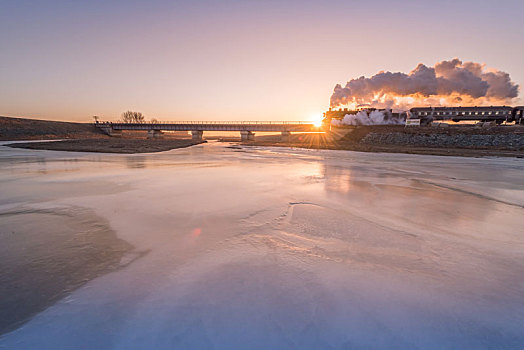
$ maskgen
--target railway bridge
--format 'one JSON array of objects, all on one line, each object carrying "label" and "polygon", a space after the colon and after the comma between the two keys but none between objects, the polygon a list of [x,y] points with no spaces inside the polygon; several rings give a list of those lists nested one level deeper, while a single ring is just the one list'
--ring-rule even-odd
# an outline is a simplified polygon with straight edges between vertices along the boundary
[{"label": "railway bridge", "polygon": [[148,131],[148,138],[161,138],[164,131],[190,131],[194,140],[202,140],[203,131],[239,131],[241,136],[241,141],[247,141],[254,140],[255,132],[280,132],[284,142],[288,139],[291,132],[319,132],[323,131],[322,127],[317,126],[311,122],[271,121],[234,121],[230,122],[216,121],[175,121],[171,122],[124,123],[101,122],[97,122],[96,126],[110,136],[121,136],[123,130],[144,131]]}]

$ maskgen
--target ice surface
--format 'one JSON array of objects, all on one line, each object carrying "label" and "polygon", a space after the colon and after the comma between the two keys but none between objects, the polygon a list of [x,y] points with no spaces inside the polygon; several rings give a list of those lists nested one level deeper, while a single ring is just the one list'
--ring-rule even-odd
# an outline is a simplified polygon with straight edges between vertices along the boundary
[{"label": "ice surface", "polygon": [[227,148],[225,144],[213,143],[188,148],[147,155],[110,155],[22,150],[0,147],[0,211],[19,206],[42,208],[85,207],[107,220],[119,236],[145,255],[119,270],[94,279],[20,328],[0,338],[0,347],[11,349],[105,348],[126,349],[478,349],[490,348],[523,349],[524,338],[524,161],[520,159],[446,157],[247,147],[240,150]]}]

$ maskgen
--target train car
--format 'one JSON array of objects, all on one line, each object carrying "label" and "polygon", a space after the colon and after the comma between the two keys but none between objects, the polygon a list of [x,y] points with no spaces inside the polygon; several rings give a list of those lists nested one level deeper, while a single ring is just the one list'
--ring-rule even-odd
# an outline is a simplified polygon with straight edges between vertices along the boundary
[{"label": "train car", "polygon": [[515,121],[515,124],[518,125],[524,125],[524,106],[517,106],[513,109],[512,114],[512,121]]},{"label": "train car", "polygon": [[498,125],[505,121],[511,122],[515,120],[513,116],[514,108],[509,106],[482,106],[480,107],[418,107],[410,109],[411,119],[420,119],[422,124],[428,124],[435,120],[451,120],[455,122],[464,121],[495,121]]}]

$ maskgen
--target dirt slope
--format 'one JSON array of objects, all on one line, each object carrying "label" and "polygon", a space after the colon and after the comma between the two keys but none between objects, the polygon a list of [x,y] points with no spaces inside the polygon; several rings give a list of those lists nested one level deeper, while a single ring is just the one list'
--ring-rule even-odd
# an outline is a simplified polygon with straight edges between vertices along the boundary
[{"label": "dirt slope", "polygon": [[0,140],[22,140],[45,139],[81,138],[105,138],[106,136],[101,132],[91,123],[84,123],[64,122],[30,119],[6,117],[0,117]]}]

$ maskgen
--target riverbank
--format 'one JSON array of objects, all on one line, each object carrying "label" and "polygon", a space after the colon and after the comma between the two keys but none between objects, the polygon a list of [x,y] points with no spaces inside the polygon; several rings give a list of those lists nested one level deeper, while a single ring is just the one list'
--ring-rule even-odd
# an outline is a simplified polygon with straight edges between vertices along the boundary
[{"label": "riverbank", "polygon": [[[317,149],[347,150],[364,152],[397,153],[478,157],[491,156],[524,158],[524,126],[494,126],[476,127],[472,125],[455,125],[439,124],[438,127],[405,127],[401,125],[365,126],[337,128],[328,133],[304,133],[292,134],[286,142],[280,141],[280,135],[257,135],[255,141],[242,142],[246,145],[290,147]],[[104,134],[92,124],[0,117],[0,140],[45,140],[62,139],[62,141],[9,144],[10,147],[47,150],[111,153],[144,153],[159,152],[196,145],[203,141],[192,141],[187,134],[165,133],[163,139],[147,140],[144,132],[124,132],[122,138],[113,138]],[[240,142],[239,138],[210,136],[209,139],[216,139],[226,142]]]},{"label": "riverbank", "polygon": [[524,157],[524,127],[500,126],[485,128],[479,128],[471,126],[425,127],[406,128],[402,126],[361,126],[356,128],[340,129],[324,134],[294,134],[285,142],[281,141],[279,136],[265,136],[257,137],[256,141],[243,143],[247,145],[292,147],[315,149],[349,150],[363,152],[407,153],[408,154],[439,155],[477,157],[489,156],[512,157]]},{"label": "riverbank", "polygon": [[148,153],[159,152],[196,145],[206,141],[196,141],[189,139],[133,139],[107,138],[105,139],[90,139],[68,140],[61,141],[39,142],[18,143],[8,144],[5,146],[16,148],[21,148],[41,150],[69,151],[84,152],[113,153],[129,154],[138,153]]},{"label": "riverbank", "polygon": [[0,116],[0,141],[19,140],[41,140],[64,139],[104,138],[109,138],[103,133],[91,123],[86,123],[64,122],[32,119],[9,117],[4,117]]}]

